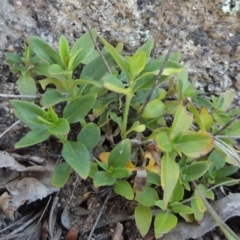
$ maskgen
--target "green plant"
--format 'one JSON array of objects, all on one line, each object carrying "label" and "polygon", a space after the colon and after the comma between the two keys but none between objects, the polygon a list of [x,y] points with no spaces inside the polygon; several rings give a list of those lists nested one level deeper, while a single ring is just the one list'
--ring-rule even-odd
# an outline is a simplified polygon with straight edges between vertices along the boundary
[{"label": "green plant", "polygon": [[[169,231],[177,225],[179,214],[187,221],[201,221],[207,208],[199,194],[199,188],[204,198],[214,199],[214,193],[208,188],[217,184],[225,184],[232,179],[230,175],[238,170],[239,162],[238,155],[232,146],[234,137],[239,135],[239,121],[228,124],[230,120],[239,114],[239,110],[228,110],[234,98],[234,92],[229,90],[218,98],[214,96],[210,99],[206,99],[203,92],[195,89],[188,79],[188,75],[184,67],[179,63],[180,53],[171,53],[164,66],[166,56],[155,59],[150,58],[154,40],[150,40],[140,47],[133,56],[124,56],[122,52],[122,45],[112,46],[103,37],[98,37],[104,46],[99,57],[90,36],[92,35],[94,42],[97,36],[96,29],[84,34],[73,46],[71,50],[65,37],[60,36],[58,52],[42,40],[36,37],[30,37],[24,57],[7,53],[7,59],[13,72],[20,72],[21,76],[18,81],[19,91],[23,94],[33,94],[37,92],[36,83],[39,83],[44,91],[40,103],[43,109],[35,103],[21,100],[11,100],[15,115],[32,130],[16,144],[15,148],[26,147],[39,143],[53,136],[62,143],[62,155],[66,162],[58,164],[52,178],[53,186],[62,187],[68,179],[72,169],[84,179],[91,177],[95,186],[101,186],[112,185],[115,192],[129,200],[135,200],[138,204],[135,210],[135,218],[137,226],[142,236],[146,235],[153,220],[153,209],[158,209],[154,221],[154,230],[156,238]],[[76,137],[76,141],[68,141],[68,135],[71,130],[71,123],[81,123],[81,129]],[[99,143],[101,134],[108,134],[111,152],[106,152]],[[89,152],[97,146],[103,152],[92,162]],[[55,111],[55,105],[62,102],[66,102],[60,117]],[[84,64],[79,78],[75,78],[74,72],[80,64]],[[191,192],[192,198],[188,200],[184,197],[186,191]],[[128,180],[132,178],[135,171],[136,176],[133,187]],[[194,180],[197,184],[198,191],[191,186]],[[159,76],[159,70],[164,67],[163,73]],[[172,117],[172,121],[168,122],[167,117]],[[37,75],[41,80],[35,81]],[[130,160],[134,154],[137,158]]]}]

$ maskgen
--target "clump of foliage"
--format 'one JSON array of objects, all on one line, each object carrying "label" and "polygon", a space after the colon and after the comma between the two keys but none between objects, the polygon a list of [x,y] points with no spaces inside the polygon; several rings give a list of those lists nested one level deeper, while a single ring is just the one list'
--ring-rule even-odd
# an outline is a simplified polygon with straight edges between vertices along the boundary
[{"label": "clump of foliage", "polygon": [[[214,192],[209,188],[221,184],[235,184],[229,176],[238,170],[239,158],[233,147],[234,137],[240,134],[240,121],[226,125],[240,110],[228,110],[234,98],[234,92],[229,90],[218,97],[212,96],[209,100],[204,96],[203,92],[195,89],[194,84],[189,82],[187,71],[179,62],[180,53],[171,53],[160,76],[159,72],[165,61],[165,55],[156,59],[151,59],[151,51],[153,47],[153,39],[149,40],[137,50],[133,56],[124,56],[121,43],[114,48],[94,30],[85,34],[70,48],[68,41],[64,36],[60,36],[58,52],[38,37],[30,37],[23,57],[13,53],[6,53],[8,63],[13,73],[21,73],[17,83],[22,94],[27,95],[38,94],[37,83],[44,91],[39,104],[31,100],[11,100],[15,115],[30,128],[30,132],[15,144],[16,148],[26,147],[45,141],[52,135],[62,143],[62,155],[65,161],[57,166],[52,177],[52,184],[57,187],[62,187],[67,181],[72,169],[83,179],[90,177],[96,187],[112,185],[115,193],[136,202],[137,206],[134,213],[137,227],[142,236],[148,233],[151,224],[153,221],[155,237],[159,238],[177,225],[179,215],[188,222],[201,221],[207,209],[199,193],[206,198],[214,200]],[[81,129],[74,141],[67,139],[73,123],[81,123]],[[104,134],[108,136],[110,151],[104,150],[100,143],[100,137]],[[98,38],[104,46],[100,56],[93,43]],[[90,153],[96,147],[101,149],[101,154],[92,159]],[[57,114],[54,107],[59,103],[65,103],[62,113]],[[74,77],[74,72],[79,65],[83,65],[80,77]],[[190,199],[186,199],[186,193],[193,195]],[[198,184],[196,189],[192,182]],[[154,217],[152,210],[156,210]]]}]

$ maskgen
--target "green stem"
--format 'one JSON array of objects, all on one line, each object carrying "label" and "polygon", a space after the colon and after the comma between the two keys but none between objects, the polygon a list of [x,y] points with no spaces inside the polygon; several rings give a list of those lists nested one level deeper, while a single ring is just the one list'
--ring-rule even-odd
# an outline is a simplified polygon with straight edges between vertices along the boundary
[{"label": "green stem", "polygon": [[132,97],[132,94],[130,93],[129,92],[126,96],[125,108],[124,113],[123,119],[122,134],[122,138],[125,139],[127,135],[127,127],[128,117],[130,106],[131,101]]}]

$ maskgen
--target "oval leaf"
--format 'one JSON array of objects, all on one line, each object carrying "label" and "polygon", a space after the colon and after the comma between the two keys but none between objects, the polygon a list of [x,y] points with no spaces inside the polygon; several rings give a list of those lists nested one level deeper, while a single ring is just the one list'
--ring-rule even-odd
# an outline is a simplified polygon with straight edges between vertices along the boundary
[{"label": "oval leaf", "polygon": [[54,105],[63,101],[67,101],[69,99],[65,96],[64,96],[58,91],[54,89],[50,89],[50,90],[48,89],[43,95],[41,101],[41,105],[45,107],[49,107]]},{"label": "oval leaf", "polygon": [[138,205],[135,209],[134,214],[136,224],[139,231],[142,237],[143,237],[148,233],[152,220],[152,213],[151,208],[142,205]]},{"label": "oval leaf", "polygon": [[160,117],[163,113],[164,108],[165,110],[165,106],[160,99],[156,99],[151,101],[146,105],[146,106],[142,114],[142,117],[147,118],[155,118]]},{"label": "oval leaf", "polygon": [[17,81],[18,86],[19,90],[20,93],[24,95],[35,95],[37,93],[37,89],[36,84],[33,78],[26,74],[27,75],[21,75],[20,77]]},{"label": "oval leaf", "polygon": [[80,97],[74,100],[65,106],[63,113],[63,117],[68,120],[69,123],[75,123],[79,121],[80,121],[80,119],[84,118],[92,108],[96,100],[96,94],[87,94],[85,95]]},{"label": "oval leaf", "polygon": [[136,195],[135,200],[141,204],[147,207],[151,207],[155,205],[155,202],[159,200],[158,194],[157,193],[155,189],[148,187],[144,187],[142,191],[136,191]]},{"label": "oval leaf", "polygon": [[59,188],[63,187],[69,178],[70,174],[72,169],[69,164],[64,162],[65,163],[59,163],[61,164],[57,165],[53,173],[52,178],[52,185],[55,187]]},{"label": "oval leaf", "polygon": [[103,171],[99,171],[94,175],[93,182],[95,187],[105,186],[112,185],[114,184],[115,180],[115,178],[111,177],[107,172]]},{"label": "oval leaf", "polygon": [[90,171],[90,157],[89,153],[87,149],[82,143],[78,142],[67,141],[63,143],[62,155],[68,164],[84,179],[86,179],[87,178]]},{"label": "oval leaf", "polygon": [[108,74],[104,81],[103,86],[109,90],[113,91],[113,92],[125,94],[129,92],[129,89],[124,87],[123,83],[116,77],[112,74]]},{"label": "oval leaf", "polygon": [[163,234],[168,232],[172,230],[177,224],[178,220],[176,216],[170,213],[166,212],[163,212],[156,215],[154,222],[154,233],[156,238],[158,238],[162,237]]},{"label": "oval leaf", "polygon": [[116,146],[111,152],[108,159],[108,165],[114,167],[124,167],[127,163],[130,157],[131,151],[131,144],[129,139],[125,139]]},{"label": "oval leaf", "polygon": [[172,150],[171,141],[170,143],[169,138],[167,134],[163,132],[159,133],[156,137],[156,142],[159,149],[165,152],[171,152]]},{"label": "oval leaf", "polygon": [[175,161],[175,160],[170,157],[169,154],[165,154],[162,158],[161,171],[161,180],[162,186],[164,190],[164,195],[163,199],[165,210],[171,197],[175,187],[178,181],[179,176],[180,172],[178,164]]},{"label": "oval leaf", "polygon": [[93,123],[89,123],[81,130],[77,137],[77,141],[80,142],[85,145],[88,150],[90,150],[94,148],[96,146],[100,139],[100,131],[99,127],[95,124]]},{"label": "oval leaf", "polygon": [[125,180],[117,180],[114,184],[114,189],[115,193],[120,195],[124,197],[129,200],[133,200],[134,196],[134,193],[132,188],[130,184]]}]

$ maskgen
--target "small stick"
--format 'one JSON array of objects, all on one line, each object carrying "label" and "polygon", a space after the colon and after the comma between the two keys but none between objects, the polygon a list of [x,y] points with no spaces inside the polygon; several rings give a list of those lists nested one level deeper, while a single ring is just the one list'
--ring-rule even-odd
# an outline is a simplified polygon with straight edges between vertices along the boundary
[{"label": "small stick", "polygon": [[1,134],[0,133],[0,138],[1,138],[9,131],[15,126],[19,124],[21,121],[19,120],[14,123],[9,127]]},{"label": "small stick", "polygon": [[87,240],[91,240],[92,234],[93,236],[94,230],[95,230],[100,219],[102,215],[106,205],[112,193],[112,191],[110,191],[105,199],[105,200],[98,215],[94,224],[88,237]]},{"label": "small stick", "polygon": [[140,118],[140,117],[145,109],[145,108],[147,104],[151,99],[153,93],[162,75],[165,68],[167,62],[169,58],[174,45],[175,45],[176,39],[177,39],[177,35],[179,32],[183,23],[181,24],[180,24],[175,35],[174,35],[169,48],[166,56],[164,60],[160,70],[158,74],[150,91],[145,101],[140,110],[138,118]]},{"label": "small stick", "polygon": [[6,94],[0,94],[0,97],[9,98],[27,98],[34,99],[42,97],[41,96],[41,94],[33,95],[20,95]]},{"label": "small stick", "polygon": [[112,72],[104,56],[100,50],[96,42],[93,37],[92,32],[91,34],[91,30],[88,24],[84,22],[83,23],[87,28],[91,38],[96,48],[104,63],[106,67],[108,72],[111,74],[112,74]]}]

